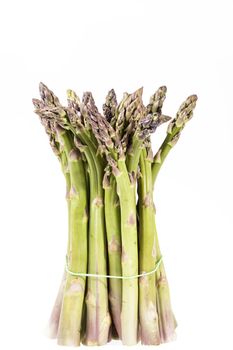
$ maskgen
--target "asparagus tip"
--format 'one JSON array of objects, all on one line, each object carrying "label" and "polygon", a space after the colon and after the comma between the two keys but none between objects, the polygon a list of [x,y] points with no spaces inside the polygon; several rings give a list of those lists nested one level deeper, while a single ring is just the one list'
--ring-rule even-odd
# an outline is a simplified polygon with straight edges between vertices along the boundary
[{"label": "asparagus tip", "polygon": [[34,98],[32,100],[33,106],[34,104],[35,109],[40,109],[42,106],[42,101],[38,99]]},{"label": "asparagus tip", "polygon": [[159,87],[158,91],[165,94],[167,91],[167,87],[166,86],[162,86],[160,87]]}]

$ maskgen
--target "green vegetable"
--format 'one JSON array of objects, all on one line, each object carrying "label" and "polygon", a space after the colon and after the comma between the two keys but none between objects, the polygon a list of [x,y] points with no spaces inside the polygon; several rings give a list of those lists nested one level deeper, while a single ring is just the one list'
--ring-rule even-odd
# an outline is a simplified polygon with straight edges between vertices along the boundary
[{"label": "green vegetable", "polygon": [[[49,333],[52,338],[57,338],[58,344],[78,346],[82,343],[86,345],[104,345],[113,338],[122,340],[123,345],[135,345],[139,340],[146,345],[157,345],[174,339],[177,324],[171,306],[170,293],[157,235],[153,191],[157,176],[166,157],[179,138],[182,130],[191,117],[196,104],[197,97],[193,95],[187,98],[173,119],[161,113],[166,94],[166,87],[161,87],[151,96],[149,104],[145,106],[142,100],[142,87],[131,94],[125,93],[121,102],[118,104],[114,90],[110,90],[103,106],[103,113],[100,113],[90,92],[84,93],[82,100],[72,91],[68,90],[68,106],[62,106],[59,100],[42,82],[40,88],[41,100],[33,99],[33,103],[48,136],[52,148],[60,162],[66,183],[69,228],[66,267],[49,322]],[[159,126],[169,120],[166,138],[155,155],[153,155],[150,138]]]}]

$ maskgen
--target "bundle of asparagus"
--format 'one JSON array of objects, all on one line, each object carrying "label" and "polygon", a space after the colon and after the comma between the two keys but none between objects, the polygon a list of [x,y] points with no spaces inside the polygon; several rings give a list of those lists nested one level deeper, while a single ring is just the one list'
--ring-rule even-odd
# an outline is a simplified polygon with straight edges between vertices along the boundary
[{"label": "bundle of asparagus", "polygon": [[[82,102],[74,91],[68,90],[68,106],[62,106],[57,97],[44,84],[40,83],[41,100],[33,99],[36,113],[39,117],[49,137],[51,147],[58,158],[66,181],[69,228],[66,266],[64,274],[50,319],[50,337],[57,337],[59,345],[104,345],[113,338],[122,340],[124,345],[135,345],[140,339],[142,344],[155,345],[174,339],[176,322],[171,306],[169,288],[157,236],[153,198],[153,188],[160,169],[171,148],[176,144],[187,121],[191,119],[197,99],[196,95],[189,96],[181,106],[173,119],[163,114],[162,109],[166,94],[166,87],[161,87],[151,96],[148,106],[143,105],[141,88],[131,94],[125,93],[121,102],[118,105],[114,89],[108,92],[102,114],[98,109],[90,92],[83,93]],[[153,155],[150,137],[160,125],[169,121],[167,135],[157,153]]]}]

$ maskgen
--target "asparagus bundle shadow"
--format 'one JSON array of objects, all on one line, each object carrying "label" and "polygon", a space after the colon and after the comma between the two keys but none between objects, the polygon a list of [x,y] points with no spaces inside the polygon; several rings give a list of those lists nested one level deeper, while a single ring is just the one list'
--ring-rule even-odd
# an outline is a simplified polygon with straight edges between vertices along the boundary
[{"label": "asparagus bundle shadow", "polygon": [[[67,90],[68,106],[63,106],[55,95],[42,82],[39,87],[41,99],[33,99],[35,110],[49,137],[51,147],[60,162],[66,183],[66,194],[69,225],[66,267],[49,322],[50,337],[57,338],[58,344],[78,346],[82,343],[86,345],[104,345],[113,338],[120,339],[124,345],[134,345],[140,342],[146,345],[156,345],[173,340],[175,336],[176,322],[171,305],[169,287],[160,249],[156,227],[153,194],[154,185],[162,165],[169,152],[177,142],[184,127],[191,118],[196,104],[196,95],[189,96],[180,107],[175,117],[171,118],[161,113],[166,94],[166,87],[162,86],[152,95],[147,106],[143,104],[141,88],[130,94],[126,93],[118,104],[114,89],[110,90],[103,105],[103,112],[99,111],[90,92],[84,93],[81,101],[73,90]],[[161,124],[169,122],[165,139],[154,156],[151,145],[151,136]]]}]

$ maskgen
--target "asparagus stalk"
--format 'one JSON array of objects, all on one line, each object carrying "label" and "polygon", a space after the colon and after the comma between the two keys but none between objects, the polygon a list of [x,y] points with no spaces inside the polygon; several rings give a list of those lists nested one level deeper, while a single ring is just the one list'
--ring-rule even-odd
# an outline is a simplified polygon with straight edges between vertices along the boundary
[{"label": "asparagus stalk", "polygon": [[[125,159],[120,158],[117,163],[117,166],[119,171],[115,172],[115,176],[117,185],[117,191],[120,201],[121,223],[122,254],[121,263],[122,261],[122,273],[123,277],[133,276],[138,274],[138,252],[137,231],[136,208],[135,183],[131,182],[129,177],[127,168],[125,163]],[[135,345],[138,340],[138,281],[137,277],[132,279],[122,279],[122,308],[121,315],[122,339],[123,345]]]},{"label": "asparagus stalk", "polygon": [[[103,171],[99,163],[93,161],[93,156],[88,148],[84,146],[83,149],[89,165],[90,187],[90,202],[89,237],[89,244],[88,273],[93,274],[100,274],[105,275],[107,271],[106,264],[105,233],[103,198],[104,194],[102,185],[103,177]],[[86,333],[84,341],[85,345],[103,345],[107,343],[108,339],[109,329],[111,321],[108,309],[108,304],[107,281],[105,277],[90,277],[88,280],[86,300],[87,310],[87,314]]]},{"label": "asparagus stalk", "polygon": [[[87,199],[85,174],[82,160],[69,135],[65,130],[58,126],[55,127],[61,144],[63,145],[68,161],[70,171],[71,187],[69,195],[70,199],[70,224],[69,241],[68,266],[69,270],[84,273],[87,271]],[[66,283],[63,299],[58,332],[58,344],[65,345],[80,345],[81,326],[83,313],[83,306],[86,278],[78,276],[74,276],[68,273]]]},{"label": "asparagus stalk", "polygon": [[[104,197],[105,215],[106,230],[108,246],[108,254],[109,274],[115,276],[122,276],[121,259],[121,235],[120,216],[119,199],[117,195],[116,188],[116,182],[114,177],[111,173],[109,180],[104,181],[104,187],[105,193]],[[119,279],[113,279],[115,278],[109,280],[109,299],[111,308],[111,312],[114,324],[119,338],[121,338],[121,314],[122,292],[122,281]]]},{"label": "asparagus stalk", "polygon": [[[140,303],[141,309],[141,333],[142,343],[147,344],[156,344],[173,340],[175,336],[176,321],[171,307],[169,287],[163,262],[162,261],[159,267],[155,274],[143,277],[150,277],[150,281],[140,284],[143,287],[140,289],[141,293]],[[140,158],[140,169],[142,177],[139,180],[139,204],[140,246],[140,264],[146,269],[152,270],[154,268],[155,264],[161,257],[161,253],[159,245],[155,221],[155,215],[153,199],[153,187],[151,165],[152,159],[149,159],[144,149]],[[153,316],[153,322],[148,322],[150,311]],[[148,284],[153,283],[155,288],[152,286]],[[156,306],[154,310],[154,302]]]},{"label": "asparagus stalk", "polygon": [[[151,165],[151,160],[146,154],[144,149],[140,158],[140,169],[142,177],[146,178],[145,183],[140,179],[139,182],[139,212],[140,234],[140,242],[144,241],[144,246],[148,246],[146,250],[143,246],[142,249],[142,257],[139,262],[146,265],[149,269],[149,263],[152,262],[151,255],[155,262],[161,259],[161,255],[155,221],[155,213],[153,199],[153,189]],[[147,344],[154,344],[162,342],[166,342],[174,339],[175,335],[176,321],[171,307],[169,287],[167,280],[163,262],[162,261],[159,267],[152,279],[155,284],[155,290],[156,300],[152,293],[153,287],[147,289],[148,292],[147,297],[143,298],[144,291],[142,287],[142,301],[140,298],[140,304],[142,308],[142,318],[146,313],[143,312],[143,299],[145,302],[145,299],[156,301],[157,312],[154,313],[154,323],[157,319],[156,329],[158,334],[155,338],[155,328],[145,322],[141,328],[142,330],[142,343]],[[144,311],[150,309],[146,304]],[[146,255],[147,249],[149,250],[148,255]],[[145,197],[142,193],[146,193]],[[143,328],[145,332],[143,334]]]},{"label": "asparagus stalk", "polygon": [[[154,269],[158,256],[156,249],[155,235],[156,229],[155,227],[153,199],[153,191],[151,167],[151,161],[147,155],[146,149],[144,148],[140,157],[140,171],[141,175],[138,181],[138,195],[139,225],[139,259],[140,273],[148,272]],[[139,283],[139,288],[140,292],[139,299],[139,314],[140,320],[141,340],[142,344],[149,345],[156,345],[160,344],[159,322],[156,304],[156,298],[157,294],[156,285],[155,274],[150,274],[140,278]]]},{"label": "asparagus stalk", "polygon": [[[187,121],[191,119],[196,103],[197,97],[196,95],[191,95],[193,96],[188,97],[185,102],[181,105],[179,110],[176,116],[170,123],[168,129],[167,136],[156,154],[154,158],[154,162],[152,166],[152,181],[154,186],[157,176],[166,157],[172,148],[176,143],[180,137],[180,133],[184,127]],[[157,303],[159,318],[159,323],[161,342],[169,342],[175,338],[175,330],[177,323],[172,310],[170,298],[170,292],[165,270],[163,262],[162,262],[159,267],[156,273],[156,286],[158,290],[157,297]],[[158,259],[161,255],[157,231],[155,231],[156,237],[155,245]]]},{"label": "asparagus stalk", "polygon": [[[121,236],[119,199],[117,194],[115,177],[111,174],[109,166],[107,167],[105,173],[103,184],[104,190],[104,199],[105,215],[106,231],[108,247],[108,258],[109,274],[115,276],[122,276],[121,259]],[[122,281],[119,279],[110,278],[109,281],[109,298],[113,324],[114,324],[117,337],[121,339],[121,314],[122,292]],[[105,103],[103,106],[103,113],[106,120],[110,123],[112,127],[115,127],[116,119],[117,101],[115,91],[111,88],[106,97]]]},{"label": "asparagus stalk", "polygon": [[[140,154],[140,176],[138,180],[138,204],[139,226],[139,259],[140,273],[147,272],[153,270],[158,259],[156,248],[156,230],[154,217],[153,190],[151,164],[153,160],[151,148],[147,152],[145,144]],[[159,322],[156,304],[157,291],[155,283],[155,273],[141,277],[139,281],[139,313],[140,323],[141,343],[147,345],[157,345],[160,343]],[[150,143],[148,137],[150,133],[154,132],[159,125],[169,120],[170,118],[162,115],[162,106],[165,98],[166,90],[165,86],[159,88],[151,98],[150,103],[147,107],[145,117],[140,121],[141,129],[141,138],[138,137],[141,142],[141,149],[143,137],[146,144]]]},{"label": "asparagus stalk", "polygon": [[[65,287],[67,275],[66,276],[66,271],[64,271],[62,278],[57,295],[55,301],[50,317],[48,325],[48,336],[51,338],[57,338],[60,317]],[[66,181],[66,195],[68,214],[68,232],[70,232],[70,196],[69,195],[71,187],[70,175],[68,167],[67,158],[65,154],[65,152],[60,150],[59,154],[61,154],[59,158],[61,162],[62,171],[65,177]],[[68,238],[67,254],[68,256],[69,250],[69,240]],[[68,237],[70,237],[70,233],[69,233]]]},{"label": "asparagus stalk", "polygon": [[[68,212],[68,221],[70,227],[70,200],[69,195],[71,182],[67,159],[65,152],[61,149],[61,145],[60,145],[52,128],[51,121],[41,113],[41,109],[43,109],[47,106],[53,107],[60,106],[60,103],[57,97],[42,83],[40,83],[40,90],[42,101],[37,99],[33,99],[33,103],[36,109],[36,113],[39,115],[41,122],[44,127],[47,134],[49,136],[51,148],[60,161],[62,170],[66,181],[66,196]],[[50,317],[48,324],[48,336],[51,338],[57,338],[57,335],[59,324],[61,310],[64,292],[66,279],[66,271],[64,271],[62,279],[52,311]],[[69,251],[69,243],[68,241],[67,255]]]}]

